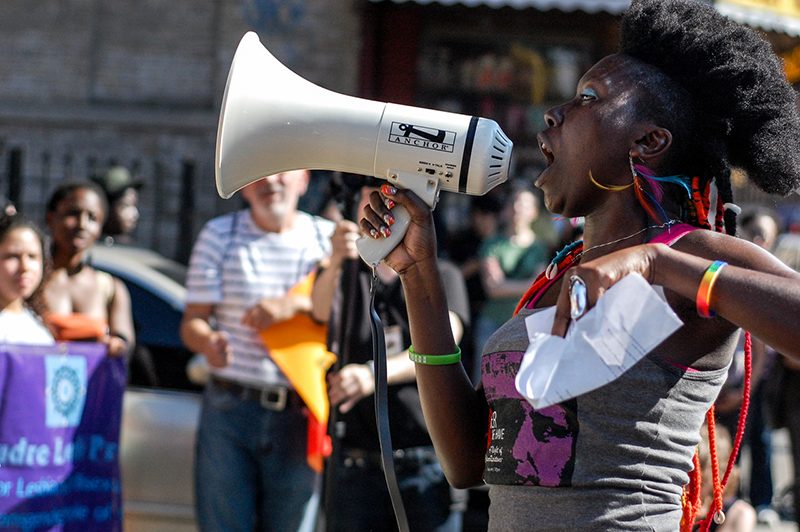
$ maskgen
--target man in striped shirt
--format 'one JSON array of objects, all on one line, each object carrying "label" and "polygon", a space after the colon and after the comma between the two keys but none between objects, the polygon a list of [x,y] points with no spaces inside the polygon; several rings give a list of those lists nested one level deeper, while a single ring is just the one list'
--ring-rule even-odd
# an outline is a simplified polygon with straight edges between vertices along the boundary
[{"label": "man in striped shirt", "polygon": [[307,420],[303,402],[270,357],[268,348],[260,339],[258,331],[311,309],[310,297],[290,295],[288,290],[313,270],[319,261],[329,254],[333,223],[297,210],[298,198],[308,189],[308,171],[291,171],[267,177],[241,189],[248,208],[209,220],[197,238],[189,264],[186,307],[181,328],[183,342],[192,350],[205,355],[212,373],[205,391],[197,440],[195,466],[195,487],[198,521],[201,531],[238,530],[297,530],[314,492],[316,476],[306,463]]}]

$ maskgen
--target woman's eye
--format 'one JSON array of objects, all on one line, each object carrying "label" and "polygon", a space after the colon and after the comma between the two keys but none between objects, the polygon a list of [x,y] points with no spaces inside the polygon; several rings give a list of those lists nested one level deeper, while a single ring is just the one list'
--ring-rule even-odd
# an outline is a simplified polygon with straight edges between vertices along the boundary
[{"label": "woman's eye", "polygon": [[593,100],[597,98],[597,93],[592,89],[585,89],[579,93],[578,97],[580,101],[584,102]]}]

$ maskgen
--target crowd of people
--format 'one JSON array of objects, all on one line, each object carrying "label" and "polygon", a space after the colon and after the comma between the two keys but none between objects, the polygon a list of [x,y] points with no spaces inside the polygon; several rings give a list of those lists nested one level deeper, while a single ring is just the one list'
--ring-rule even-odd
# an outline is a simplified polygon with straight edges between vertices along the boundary
[{"label": "crowd of people", "polygon": [[[197,237],[188,266],[186,305],[180,331],[185,346],[204,356],[209,366],[196,445],[195,497],[200,530],[331,530],[392,530],[397,519],[384,476],[376,419],[373,314],[378,316],[385,344],[390,427],[397,478],[411,530],[456,531],[463,529],[468,488],[487,484],[491,501],[485,525],[492,530],[752,530],[756,522],[775,523],[770,436],[776,427],[789,429],[796,478],[800,470],[800,330],[784,318],[800,311],[800,236],[787,233],[776,213],[734,203],[730,171],[739,167],[764,191],[784,195],[800,186],[800,119],[794,94],[768,44],[752,31],[719,15],[711,6],[686,0],[634,0],[622,21],[619,53],[599,60],[579,81],[575,98],[545,112],[546,129],[537,137],[546,166],[534,184],[519,179],[473,201],[469,224],[437,244],[432,211],[413,194],[369,177],[348,180],[342,209],[326,209],[327,218],[303,212],[297,205],[310,184],[308,170],[289,171],[259,179],[240,191],[247,207],[209,220]],[[142,184],[123,167],[112,167],[102,176],[60,183],[49,197],[43,228],[6,205],[0,215],[0,343],[100,342],[112,357],[130,357],[136,340],[129,295],[123,282],[91,266],[91,246],[130,244],[138,220],[137,195]],[[529,345],[529,318],[547,319],[550,335],[565,337],[614,285],[632,273],[651,283],[683,325],[620,377],[603,386],[536,410],[514,384]],[[273,359],[261,332],[302,313],[328,328],[328,348],[338,359],[326,376],[333,450],[324,477],[308,465],[309,417],[305,401]],[[358,258],[356,239],[388,237],[396,204],[406,207],[413,220],[402,242],[374,269]],[[741,444],[750,450],[746,476],[735,463],[725,487],[719,469]],[[794,516],[800,523],[800,482],[794,482]],[[558,231],[537,231],[556,214]],[[295,290],[311,277],[314,283],[309,294]]]},{"label": "crowd of people", "polygon": [[[40,224],[28,219],[14,207],[6,207],[2,216],[3,238],[9,248],[3,255],[8,267],[3,271],[5,284],[11,292],[3,298],[4,306],[0,312],[4,320],[22,320],[29,325],[20,328],[4,327],[0,335],[7,342],[13,342],[8,335],[15,335],[17,343],[47,344],[57,341],[79,341],[96,342],[105,344],[108,356],[128,357],[136,340],[131,311],[130,296],[124,283],[107,273],[93,268],[90,259],[91,249],[99,239],[110,208],[104,190],[91,180],[68,180],[59,184],[51,193],[47,201],[45,224]],[[47,227],[46,235],[39,227]]]}]

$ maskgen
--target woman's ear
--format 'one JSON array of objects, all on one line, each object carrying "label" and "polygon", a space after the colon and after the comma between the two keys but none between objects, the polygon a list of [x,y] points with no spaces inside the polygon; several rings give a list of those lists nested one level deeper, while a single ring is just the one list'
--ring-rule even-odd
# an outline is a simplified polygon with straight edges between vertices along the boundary
[{"label": "woman's ear", "polygon": [[639,138],[635,142],[629,153],[632,159],[638,159],[651,166],[657,166],[657,161],[665,156],[672,143],[672,136],[670,131],[664,128],[658,127],[653,127],[649,129]]}]

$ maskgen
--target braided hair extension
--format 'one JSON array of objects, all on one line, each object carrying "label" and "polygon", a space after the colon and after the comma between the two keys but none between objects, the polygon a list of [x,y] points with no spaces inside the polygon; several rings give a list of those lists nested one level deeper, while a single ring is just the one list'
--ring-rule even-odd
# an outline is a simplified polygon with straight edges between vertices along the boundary
[{"label": "braided hair extension", "polygon": [[[709,4],[699,0],[634,0],[622,19],[620,51],[645,63],[638,73],[643,96],[638,112],[653,119],[673,134],[673,144],[660,172],[699,176],[702,191],[711,180],[716,184],[722,204],[732,203],[731,168],[736,167],[746,172],[749,179],[765,192],[786,195],[800,186],[800,119],[796,94],[786,79],[780,62],[768,42],[753,30],[724,17]],[[735,212],[729,209],[723,214],[726,233],[735,234]]]}]

